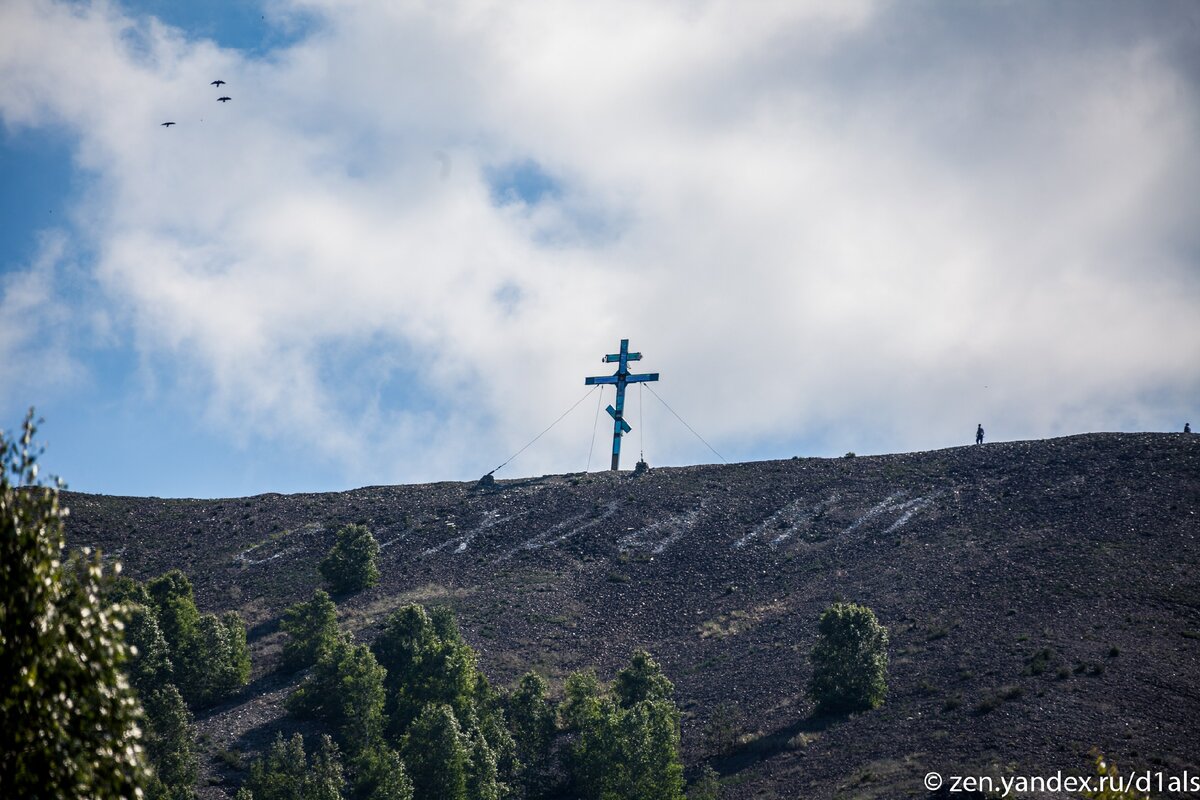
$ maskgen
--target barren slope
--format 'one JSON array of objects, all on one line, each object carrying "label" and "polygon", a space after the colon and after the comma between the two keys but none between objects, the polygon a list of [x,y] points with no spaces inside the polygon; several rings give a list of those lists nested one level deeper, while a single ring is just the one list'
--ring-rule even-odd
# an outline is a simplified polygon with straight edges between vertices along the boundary
[{"label": "barren slope", "polygon": [[[364,488],[353,492],[196,501],[66,494],[71,543],[97,545],[142,579],[179,565],[193,578],[202,610],[239,609],[250,625],[256,677],[244,697],[199,719],[211,752],[255,749],[285,721],[279,706],[288,682],[270,673],[279,648],[278,617],[288,604],[308,597],[318,584],[316,566],[342,523],[365,522],[381,543],[382,585],[340,602],[345,623],[367,640],[386,613],[409,601],[451,604],[492,681],[505,685],[531,667],[558,679],[571,669],[594,664],[608,678],[638,645],[652,650],[676,685],[684,716],[685,757],[692,767],[704,759],[703,723],[721,702],[737,705],[749,743],[715,764],[728,776],[726,797],[893,797],[923,794],[919,781],[927,770],[1038,774],[1087,772],[1089,749],[1097,745],[1131,767],[1200,771],[1200,541],[1200,437],[1169,434],[1096,434],[902,455],[657,469],[642,477],[604,473],[500,482],[488,491],[466,483]],[[891,631],[890,696],[881,710],[846,719],[812,720],[803,692],[817,616],[836,598],[867,603]],[[215,757],[208,764],[216,797],[241,779]]]}]

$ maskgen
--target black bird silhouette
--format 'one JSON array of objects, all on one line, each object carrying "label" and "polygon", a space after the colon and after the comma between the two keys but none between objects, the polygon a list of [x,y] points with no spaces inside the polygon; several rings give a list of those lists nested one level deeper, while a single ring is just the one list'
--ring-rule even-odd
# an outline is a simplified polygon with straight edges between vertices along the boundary
[{"label": "black bird silhouette", "polygon": [[218,101],[223,103],[228,101],[232,98],[228,96],[223,96],[218,98]]},{"label": "black bird silhouette", "polygon": [[212,82],[209,84],[215,86],[220,86],[226,83],[225,81],[221,80],[216,80]]},{"label": "black bird silhouette", "polygon": [[176,124],[176,123],[172,121],[167,121],[169,122],[165,122],[161,123],[161,126],[166,127],[168,127]]}]

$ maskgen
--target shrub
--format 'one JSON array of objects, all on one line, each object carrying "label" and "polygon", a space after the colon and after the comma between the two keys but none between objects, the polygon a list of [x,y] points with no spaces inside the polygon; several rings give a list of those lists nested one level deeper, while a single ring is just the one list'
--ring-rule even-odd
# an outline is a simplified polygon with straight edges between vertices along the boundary
[{"label": "shrub", "polygon": [[1093,751],[1096,773],[1107,784],[1095,790],[1082,792],[1082,796],[1091,800],[1150,800],[1149,795],[1141,794],[1131,788],[1124,791],[1117,788],[1121,783],[1120,773],[1115,762],[1108,760],[1101,752]]},{"label": "shrub", "polygon": [[149,779],[139,745],[138,702],[123,673],[129,653],[120,631],[125,610],[104,598],[111,573],[106,573],[99,554],[82,553],[63,560],[65,510],[59,506],[59,489],[38,484],[36,425],[31,410],[17,439],[0,434],[0,601],[0,797],[67,797],[114,798],[134,796]]},{"label": "shrub", "polygon": [[337,531],[335,544],[318,567],[335,594],[351,593],[375,585],[380,577],[376,561],[379,550],[379,545],[366,527],[359,525],[348,525]]},{"label": "shrub", "polygon": [[327,652],[332,649],[339,637],[335,604],[324,590],[316,589],[310,601],[296,604],[286,610],[281,623],[281,629],[290,636],[283,648],[283,668],[293,670],[304,668],[316,663]]},{"label": "shrub", "polygon": [[818,639],[811,656],[813,672],[809,685],[809,694],[816,704],[818,713],[838,713],[873,709],[882,704],[886,694],[886,678],[888,633],[869,608],[857,604],[835,603],[822,614],[818,628]]}]

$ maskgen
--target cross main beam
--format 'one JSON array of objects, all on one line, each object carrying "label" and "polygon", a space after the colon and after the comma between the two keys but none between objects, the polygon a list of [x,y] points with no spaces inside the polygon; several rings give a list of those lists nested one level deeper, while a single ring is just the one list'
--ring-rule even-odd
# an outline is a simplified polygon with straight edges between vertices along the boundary
[{"label": "cross main beam", "polygon": [[619,353],[605,355],[602,360],[606,363],[618,363],[618,370],[612,376],[592,377],[585,378],[585,385],[615,384],[617,393],[615,408],[611,404],[606,409],[614,421],[612,460],[610,469],[614,471],[619,469],[620,445],[623,434],[630,432],[631,428],[624,419],[624,404],[626,384],[634,383],[658,381],[660,373],[630,374],[628,370],[628,362],[642,360],[642,353],[629,353],[628,348],[628,339],[621,339]]}]

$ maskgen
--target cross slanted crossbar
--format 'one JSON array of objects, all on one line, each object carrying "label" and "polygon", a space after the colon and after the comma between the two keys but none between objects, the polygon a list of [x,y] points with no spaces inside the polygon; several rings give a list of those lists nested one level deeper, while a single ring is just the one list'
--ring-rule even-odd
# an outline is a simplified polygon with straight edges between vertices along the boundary
[{"label": "cross slanted crossbar", "polygon": [[628,370],[628,362],[641,360],[641,353],[628,353],[628,339],[621,339],[619,353],[605,355],[602,360],[606,363],[618,363],[618,370],[613,376],[591,377],[585,378],[585,385],[612,384],[616,386],[616,406],[610,405],[606,409],[614,421],[612,458],[610,470],[619,470],[620,446],[623,435],[631,431],[631,427],[625,421],[623,416],[626,384],[634,383],[658,381],[660,373],[630,374]]}]

